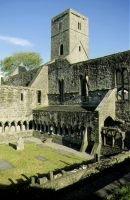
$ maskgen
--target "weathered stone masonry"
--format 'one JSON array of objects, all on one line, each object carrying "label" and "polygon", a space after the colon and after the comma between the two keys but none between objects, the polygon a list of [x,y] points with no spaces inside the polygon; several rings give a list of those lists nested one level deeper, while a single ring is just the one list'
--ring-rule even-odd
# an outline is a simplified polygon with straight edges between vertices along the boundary
[{"label": "weathered stone masonry", "polygon": [[52,28],[51,47],[52,60],[39,68],[27,71],[24,66],[21,66],[12,73],[11,76],[4,78],[0,87],[0,105],[1,109],[0,118],[0,128],[2,133],[6,132],[5,129],[10,131],[11,123],[15,131],[20,130],[33,129],[45,133],[60,135],[65,143],[70,146],[76,144],[81,151],[86,151],[93,154],[101,151],[105,153],[105,149],[109,147],[114,152],[113,148],[117,147],[121,149],[130,148],[129,142],[130,124],[130,51],[123,52],[95,59],[88,59],[88,19],[73,10],[69,9],[52,19]]}]

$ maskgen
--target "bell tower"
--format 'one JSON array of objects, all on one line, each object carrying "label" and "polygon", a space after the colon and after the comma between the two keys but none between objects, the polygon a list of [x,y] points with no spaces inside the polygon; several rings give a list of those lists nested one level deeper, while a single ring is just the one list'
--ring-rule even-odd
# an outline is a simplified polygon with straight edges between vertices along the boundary
[{"label": "bell tower", "polygon": [[71,9],[68,9],[60,14],[53,18],[51,22],[51,60],[59,58],[66,58],[72,63],[83,61],[88,59],[88,39],[89,41],[88,34],[88,18]]}]

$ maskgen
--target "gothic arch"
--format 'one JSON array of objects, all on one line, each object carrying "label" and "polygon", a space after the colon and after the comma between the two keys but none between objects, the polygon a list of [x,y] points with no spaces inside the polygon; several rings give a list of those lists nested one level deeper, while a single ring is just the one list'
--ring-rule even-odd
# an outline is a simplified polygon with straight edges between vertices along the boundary
[{"label": "gothic arch", "polygon": [[12,122],[11,123],[10,130],[11,132],[15,132],[16,130],[16,122],[14,121]]},{"label": "gothic arch", "polygon": [[18,121],[17,126],[17,130],[18,132],[22,130],[22,122],[20,121]]},{"label": "gothic arch", "polygon": [[9,121],[5,122],[4,127],[4,132],[8,132],[9,130],[9,122],[7,122]]},{"label": "gothic arch", "polygon": [[104,126],[107,127],[109,127],[110,125],[110,127],[115,125],[115,121],[111,118],[113,117],[108,116],[105,120],[104,122]]},{"label": "gothic arch", "polygon": [[61,44],[59,50],[59,54],[62,55],[64,54],[64,46],[65,45]]},{"label": "gothic arch", "polygon": [[27,121],[24,121],[23,124],[23,131],[27,130]]}]

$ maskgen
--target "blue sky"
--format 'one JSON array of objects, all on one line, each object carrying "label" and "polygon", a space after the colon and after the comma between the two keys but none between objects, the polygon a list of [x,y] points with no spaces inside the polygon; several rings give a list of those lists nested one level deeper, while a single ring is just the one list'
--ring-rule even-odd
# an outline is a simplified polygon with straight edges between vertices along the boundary
[{"label": "blue sky", "polygon": [[40,53],[44,61],[47,62],[50,58],[50,47],[51,49],[50,40],[51,33],[50,26],[50,21],[52,17],[69,8],[72,8],[85,15],[89,18],[90,30],[89,34],[90,38],[90,58],[100,57],[106,55],[127,50],[130,49],[130,11],[130,4],[129,0],[0,0],[0,59],[1,59],[14,53],[24,51],[35,51]]}]

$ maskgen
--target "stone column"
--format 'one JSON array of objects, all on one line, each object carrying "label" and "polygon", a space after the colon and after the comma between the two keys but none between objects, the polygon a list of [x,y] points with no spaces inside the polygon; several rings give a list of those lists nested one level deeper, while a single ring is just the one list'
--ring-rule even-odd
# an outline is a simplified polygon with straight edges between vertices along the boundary
[{"label": "stone column", "polygon": [[88,135],[87,130],[87,126],[84,131],[84,133],[81,146],[80,150],[81,152],[85,152],[86,149],[88,145],[88,137],[87,133]]},{"label": "stone column", "polygon": [[57,134],[60,135],[60,126],[58,124],[57,129]]},{"label": "stone column", "polygon": [[4,133],[4,124],[2,122],[2,133]]},{"label": "stone column", "polygon": [[23,131],[23,122],[21,122],[20,125],[20,131]]},{"label": "stone column", "polygon": [[53,175],[53,171],[49,172],[49,179],[52,180],[53,180],[54,176]]},{"label": "stone column", "polygon": [[42,124],[40,122],[40,130],[38,131],[42,132]]},{"label": "stone column", "polygon": [[15,133],[17,130],[17,123],[15,121]]},{"label": "stone column", "polygon": [[122,149],[123,151],[125,147],[124,143],[125,137],[125,132],[122,132]]},{"label": "stone column", "polygon": [[106,146],[106,134],[103,134],[103,145]]},{"label": "stone column", "polygon": [[115,136],[116,135],[112,134],[112,147],[116,146],[115,145]]},{"label": "stone column", "polygon": [[128,69],[128,109],[130,115],[130,69]]},{"label": "stone column", "polygon": [[122,100],[124,100],[124,72],[123,70],[121,76],[122,74]]},{"label": "stone column", "polygon": [[8,131],[10,132],[11,128],[11,123],[9,121],[9,126],[7,127],[9,127]]},{"label": "stone column", "polygon": [[27,120],[27,128],[26,126],[27,129],[25,130],[29,130],[29,122]]}]

